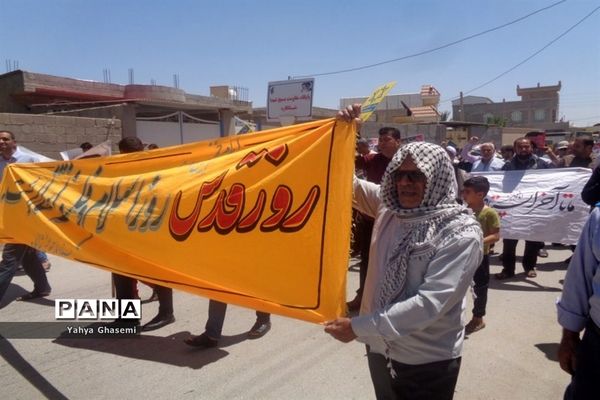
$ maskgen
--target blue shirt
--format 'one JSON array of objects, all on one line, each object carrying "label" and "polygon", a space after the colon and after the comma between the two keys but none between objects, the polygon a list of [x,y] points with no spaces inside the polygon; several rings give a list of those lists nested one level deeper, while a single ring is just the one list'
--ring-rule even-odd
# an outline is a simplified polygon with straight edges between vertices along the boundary
[{"label": "blue shirt", "polygon": [[26,163],[39,162],[36,158],[28,154],[22,152],[17,148],[9,159],[5,159],[4,157],[0,156],[0,181],[3,176],[4,171],[5,167],[9,164],[16,163]]},{"label": "blue shirt", "polygon": [[600,324],[600,209],[598,204],[592,212],[583,229],[566,274],[562,295],[557,303],[558,321],[561,326],[569,331],[580,332],[585,326],[587,321],[590,317],[598,327]]}]

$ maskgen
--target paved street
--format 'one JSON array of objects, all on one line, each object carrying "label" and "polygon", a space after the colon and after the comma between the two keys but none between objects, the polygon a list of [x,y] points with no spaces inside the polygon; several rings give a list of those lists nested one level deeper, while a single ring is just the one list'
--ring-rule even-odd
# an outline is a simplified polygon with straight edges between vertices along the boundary
[{"label": "paved street", "polygon": [[[248,340],[245,334],[254,322],[254,311],[233,307],[229,307],[220,348],[204,350],[191,349],[181,341],[191,333],[202,333],[207,314],[207,299],[175,291],[175,323],[137,338],[113,340],[99,339],[16,339],[0,340],[0,354],[6,362],[0,363],[0,385],[4,398],[17,399],[60,398],[79,399],[137,399],[142,398],[177,399],[374,399],[363,346],[359,343],[341,344],[324,333],[321,326],[275,316],[271,332],[259,340]],[[570,255],[569,249],[549,247],[550,258],[540,259],[538,278],[525,280],[519,261],[516,270],[521,273],[515,279],[499,282],[492,278],[485,329],[467,339],[455,399],[561,399],[569,377],[560,370],[555,356],[560,334],[554,303],[561,290],[566,267],[562,261]],[[23,274],[16,276],[0,308],[0,322],[54,321],[54,298],[110,298],[110,273],[75,262],[50,256],[53,266],[48,275],[54,291],[49,298],[33,302],[13,302],[14,298],[31,289],[31,281]],[[351,264],[348,283],[348,297],[352,296],[358,282],[358,269]],[[143,305],[143,323],[156,315],[158,303]],[[142,298],[148,297],[151,289],[139,284]],[[501,271],[495,256],[492,260],[492,273]],[[523,254],[521,241],[516,254]]]}]

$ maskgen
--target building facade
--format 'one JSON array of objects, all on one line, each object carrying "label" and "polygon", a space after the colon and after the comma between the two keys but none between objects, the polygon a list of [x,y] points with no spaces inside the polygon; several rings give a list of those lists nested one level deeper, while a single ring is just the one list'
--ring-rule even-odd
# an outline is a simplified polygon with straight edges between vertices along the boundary
[{"label": "building facade", "polygon": [[561,88],[560,80],[557,85],[547,86],[542,86],[538,83],[536,87],[521,88],[518,84],[516,91],[521,100],[511,101],[493,102],[490,98],[475,96],[466,96],[461,99],[452,101],[454,121],[490,124],[498,124],[510,127],[524,127],[542,130],[561,130],[568,129],[568,122],[558,121],[559,109],[559,92]]},{"label": "building facade", "polygon": [[[437,108],[440,100],[440,93],[431,85],[423,85],[419,93],[412,93],[386,96],[384,100],[376,106],[375,111],[367,122],[388,123],[428,123],[437,122],[441,119]],[[367,97],[356,97],[352,98],[344,98],[340,99],[340,107],[344,108],[350,105],[357,103],[363,104],[367,99]]]},{"label": "building facade", "polygon": [[238,97],[241,88],[233,89],[227,86],[219,86],[211,87],[211,96],[205,96],[190,94],[178,88],[155,85],[141,85],[137,84],[123,85],[54,76],[18,70],[0,75],[0,113],[29,114],[39,114],[59,116],[70,116],[119,120],[123,137],[135,136],[147,143],[155,143],[162,147],[235,134],[234,118],[237,114],[250,113],[252,109],[252,103],[246,100],[248,95]]}]

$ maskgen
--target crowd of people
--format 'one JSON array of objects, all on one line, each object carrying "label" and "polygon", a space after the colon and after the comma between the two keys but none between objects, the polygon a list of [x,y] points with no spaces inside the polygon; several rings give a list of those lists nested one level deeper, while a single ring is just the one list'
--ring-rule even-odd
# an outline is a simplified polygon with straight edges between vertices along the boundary
[{"label": "crowd of people", "polygon": [[[343,342],[358,340],[366,345],[367,361],[377,399],[452,399],[459,374],[464,337],[484,328],[490,275],[490,255],[493,245],[500,240],[500,220],[497,212],[485,203],[490,187],[489,181],[482,175],[469,176],[471,172],[503,171],[573,167],[596,168],[581,197],[591,206],[600,200],[600,169],[596,164],[592,137],[578,137],[572,142],[561,142],[553,149],[536,147],[535,133],[517,139],[512,146],[503,146],[497,152],[494,144],[473,138],[462,148],[423,142],[403,143],[398,129],[385,127],[379,131],[377,152],[370,148],[366,139],[358,140],[353,183],[354,238],[360,258],[359,288],[354,298],[346,304],[350,314],[325,322],[325,332]],[[558,320],[564,331],[559,352],[560,366],[574,377],[564,396],[568,399],[597,399],[598,388],[595,379],[600,375],[600,241],[600,210],[595,206],[576,248],[565,280],[563,294],[558,304]],[[51,289],[38,251],[24,244],[6,244],[0,265],[0,300],[4,294],[17,268],[21,264],[34,283],[34,290],[20,298],[26,300],[49,295]],[[204,333],[184,339],[187,345],[204,348],[216,347],[221,336],[227,305],[211,299]],[[159,301],[159,314],[140,328],[147,332],[175,322],[172,289],[150,284],[153,289],[152,301]],[[7,164],[32,161],[18,151],[14,134],[0,130],[0,175]],[[495,278],[502,280],[515,276],[516,240],[503,238],[502,270]],[[528,278],[535,278],[537,258],[545,247],[543,242],[526,241],[523,267]],[[137,281],[130,277],[113,274],[116,297],[122,299],[138,297]],[[270,314],[258,311],[255,324],[248,333],[249,338],[263,337],[271,328]],[[338,118],[360,126],[360,106],[354,105],[340,111]],[[121,154],[144,150],[144,144],[137,138],[125,138],[119,144]],[[470,322],[464,323],[467,293],[472,286],[475,299]],[[139,321],[115,320],[113,325],[139,324]]]}]

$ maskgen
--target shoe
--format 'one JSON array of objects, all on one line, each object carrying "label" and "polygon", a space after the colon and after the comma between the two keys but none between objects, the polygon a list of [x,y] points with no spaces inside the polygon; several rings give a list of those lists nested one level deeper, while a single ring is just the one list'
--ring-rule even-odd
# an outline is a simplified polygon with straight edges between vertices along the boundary
[{"label": "shoe", "polygon": [[33,291],[16,298],[16,301],[27,301],[39,298],[46,297],[50,295],[50,292],[37,292]]},{"label": "shoe", "polygon": [[349,302],[346,303],[347,308],[349,312],[354,312],[360,310],[361,304],[362,295],[361,294],[357,294],[353,300]]},{"label": "shoe", "polygon": [[184,339],[184,343],[188,345],[193,347],[212,348],[216,347],[218,344],[218,340],[211,338],[205,333],[197,336],[192,336],[186,339]]},{"label": "shoe", "polygon": [[474,317],[465,327],[465,334],[469,335],[482,329],[486,327],[485,323],[482,318],[476,318]]},{"label": "shoe", "polygon": [[51,264],[49,260],[45,261],[41,263],[45,271],[45,272],[49,272],[51,268]]},{"label": "shoe", "polygon": [[495,274],[496,279],[501,280],[502,280],[514,277],[514,273],[509,273],[505,271],[502,271],[502,272]]},{"label": "shoe", "polygon": [[548,257],[548,253],[546,249],[542,249],[538,250],[538,256],[543,258],[547,258]]},{"label": "shoe", "polygon": [[248,337],[252,339],[256,339],[261,337],[265,335],[271,328],[271,322],[261,322],[257,321],[248,333]]},{"label": "shoe", "polygon": [[532,269],[533,270],[530,270],[526,272],[526,276],[529,278],[533,278],[537,277],[537,275],[536,271]]},{"label": "shoe", "polygon": [[144,325],[142,326],[141,330],[144,331],[150,331],[158,329],[175,322],[175,317],[171,314],[170,316],[164,317],[159,314],[150,321]]},{"label": "shoe", "polygon": [[123,319],[119,318],[105,325],[112,328],[125,328],[136,327],[140,325],[140,321],[137,319]]}]

